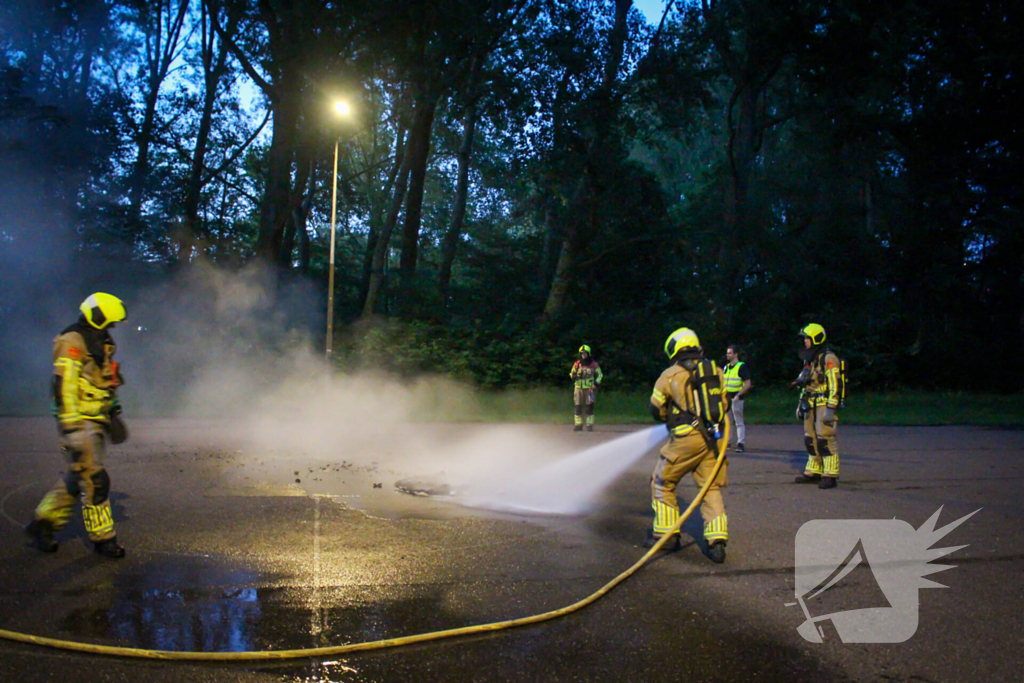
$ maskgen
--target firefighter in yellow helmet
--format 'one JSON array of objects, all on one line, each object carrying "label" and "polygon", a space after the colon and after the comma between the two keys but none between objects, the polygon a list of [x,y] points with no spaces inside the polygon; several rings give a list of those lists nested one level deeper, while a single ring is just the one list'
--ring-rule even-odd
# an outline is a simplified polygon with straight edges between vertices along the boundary
[{"label": "firefighter in yellow helmet", "polygon": [[574,364],[570,373],[570,378],[574,380],[574,431],[582,431],[585,425],[587,431],[593,431],[595,402],[596,398],[595,393],[603,378],[603,374],[599,364],[592,358],[590,345],[582,345],[579,349],[579,358]]},{"label": "firefighter in yellow helmet", "polygon": [[[666,356],[674,363],[662,373],[654,387],[650,404],[653,418],[667,424],[670,440],[663,446],[651,480],[652,502],[656,518],[644,546],[651,547],[676,524],[680,513],[676,490],[681,478],[689,473],[700,488],[705,484],[713,471],[717,456],[716,449],[725,446],[720,440],[726,436],[719,426],[724,423],[727,404],[724,392],[725,380],[722,372],[712,360],[706,360],[697,335],[690,328],[679,328],[669,337],[665,345]],[[728,536],[727,519],[720,488],[727,485],[726,463],[723,464],[700,506],[708,557],[715,563],[724,563]],[[694,396],[699,374],[703,374],[718,387],[718,414],[712,417]]]},{"label": "firefighter in yellow helmet", "polygon": [[837,424],[837,412],[842,394],[840,360],[832,351],[825,346],[826,332],[820,324],[812,323],[799,330],[805,347],[799,353],[805,365],[795,384],[801,388],[801,392],[796,416],[803,421],[805,446],[808,454],[808,459],[804,472],[796,477],[796,483],[817,483],[820,489],[836,488],[839,474],[839,451],[836,438]]},{"label": "firefighter in yellow helmet", "polygon": [[116,539],[109,497],[110,479],[103,465],[106,440],[119,444],[127,439],[127,432],[120,417],[121,408],[116,393],[123,380],[117,362],[113,360],[116,346],[108,331],[127,317],[125,306],[116,296],[98,292],[89,296],[80,306],[81,314],[77,322],[63,330],[54,340],[52,390],[61,449],[67,460],[67,473],[45,496],[36,508],[34,518],[25,529],[35,547],[44,552],[57,552],[54,534],[66,525],[76,499],[81,499],[84,524],[96,552],[104,557],[121,558],[126,552]]}]

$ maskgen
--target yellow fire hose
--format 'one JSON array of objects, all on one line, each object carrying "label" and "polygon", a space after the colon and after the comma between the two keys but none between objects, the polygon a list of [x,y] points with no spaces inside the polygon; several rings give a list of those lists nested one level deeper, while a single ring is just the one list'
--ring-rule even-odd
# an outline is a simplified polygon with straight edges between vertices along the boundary
[{"label": "yellow fire hose", "polygon": [[24,634],[0,629],[0,638],[8,640],[64,650],[106,655],[147,659],[201,661],[248,661],[326,657],[362,651],[382,649],[484,632],[496,631],[551,620],[577,611],[595,602],[636,572],[677,532],[700,503],[715,480],[724,462],[729,435],[729,426],[726,420],[725,431],[712,474],[669,532],[663,535],[654,546],[633,565],[591,595],[573,604],[556,610],[522,618],[376,641],[335,646],[287,650],[243,652],[194,652],[157,650],[89,644]]}]

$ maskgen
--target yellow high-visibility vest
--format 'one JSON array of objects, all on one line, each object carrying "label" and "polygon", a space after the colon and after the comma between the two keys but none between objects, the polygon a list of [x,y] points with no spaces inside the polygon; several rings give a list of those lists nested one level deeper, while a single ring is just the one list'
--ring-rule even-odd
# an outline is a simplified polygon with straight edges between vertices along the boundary
[{"label": "yellow high-visibility vest", "polygon": [[727,366],[724,370],[725,384],[725,389],[728,394],[734,394],[738,393],[742,390],[744,382],[739,375],[739,370],[743,363],[741,360],[731,366]]}]

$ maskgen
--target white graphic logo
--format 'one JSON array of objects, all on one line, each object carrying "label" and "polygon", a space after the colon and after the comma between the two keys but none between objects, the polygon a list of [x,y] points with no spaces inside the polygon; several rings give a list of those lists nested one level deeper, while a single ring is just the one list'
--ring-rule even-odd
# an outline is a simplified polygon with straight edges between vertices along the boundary
[{"label": "white graphic logo", "polygon": [[[796,535],[795,590],[797,601],[786,606],[799,604],[807,619],[796,629],[805,640],[821,644],[826,637],[826,627],[830,625],[843,643],[900,643],[912,638],[918,627],[919,589],[947,587],[922,577],[954,567],[929,563],[967,545],[932,549],[932,546],[979,511],[975,511],[937,530],[935,526],[942,510],[941,506],[918,530],[903,520],[813,520],[803,524]],[[850,604],[855,601],[857,605],[870,605],[853,609]]]}]

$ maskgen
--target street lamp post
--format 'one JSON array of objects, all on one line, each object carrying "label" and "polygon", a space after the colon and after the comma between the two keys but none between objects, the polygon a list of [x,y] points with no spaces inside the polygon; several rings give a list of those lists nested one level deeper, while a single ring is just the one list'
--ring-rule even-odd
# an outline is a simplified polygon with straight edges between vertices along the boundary
[{"label": "street lamp post", "polygon": [[[329,267],[328,297],[327,310],[326,350],[326,360],[330,371],[333,358],[333,332],[335,265],[336,223],[337,190],[338,178],[339,137],[335,136],[335,141],[333,181]],[[348,104],[342,101],[335,102],[335,111],[342,116],[346,116],[349,111]]]}]

